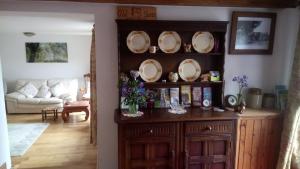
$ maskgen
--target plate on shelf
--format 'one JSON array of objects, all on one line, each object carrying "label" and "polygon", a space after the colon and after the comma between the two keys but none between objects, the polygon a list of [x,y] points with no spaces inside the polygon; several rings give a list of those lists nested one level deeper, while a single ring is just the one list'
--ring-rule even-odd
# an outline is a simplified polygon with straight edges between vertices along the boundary
[{"label": "plate on shelf", "polygon": [[148,59],[144,61],[143,61],[140,66],[139,68],[139,72],[142,79],[147,82],[155,82],[160,79],[160,78],[162,74],[162,68],[161,64],[157,61],[153,59]]},{"label": "plate on shelf", "polygon": [[161,33],[158,39],[158,44],[160,49],[165,53],[175,53],[180,49],[181,45],[181,39],[178,33],[174,31],[165,31]]},{"label": "plate on shelf", "polygon": [[199,32],[201,31],[194,33],[192,40],[192,45],[195,50],[200,53],[209,53],[214,47],[214,39],[213,35],[209,32]]},{"label": "plate on shelf", "polygon": [[150,45],[150,38],[149,36],[146,32],[142,31],[131,31],[127,37],[127,45],[130,51],[132,51],[134,53],[143,53],[145,52],[149,49]]},{"label": "plate on shelf", "polygon": [[192,82],[198,79],[201,73],[201,68],[199,64],[196,60],[192,59],[186,59],[182,61],[179,66],[178,71],[181,78],[182,79],[185,81],[190,82]]}]

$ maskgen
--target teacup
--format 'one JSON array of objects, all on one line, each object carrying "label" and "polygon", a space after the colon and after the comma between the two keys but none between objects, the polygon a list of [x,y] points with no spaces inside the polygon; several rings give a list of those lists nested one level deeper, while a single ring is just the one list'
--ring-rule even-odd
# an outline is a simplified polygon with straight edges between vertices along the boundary
[{"label": "teacup", "polygon": [[149,48],[149,52],[152,53],[156,53],[159,49],[159,47],[155,46],[150,46]]}]

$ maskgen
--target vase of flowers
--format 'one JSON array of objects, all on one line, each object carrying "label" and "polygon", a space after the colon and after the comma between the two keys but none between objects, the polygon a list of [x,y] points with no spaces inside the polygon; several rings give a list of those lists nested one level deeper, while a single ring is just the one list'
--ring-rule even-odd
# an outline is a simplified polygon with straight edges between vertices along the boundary
[{"label": "vase of flowers", "polygon": [[131,71],[130,73],[131,77],[129,79],[126,74],[121,74],[120,80],[121,90],[121,94],[125,99],[123,100],[124,104],[128,106],[128,113],[131,114],[136,114],[138,113],[139,105],[141,105],[145,103],[146,99],[145,94],[145,90],[143,82],[141,82],[137,79],[139,75],[138,71]]},{"label": "vase of flowers", "polygon": [[239,88],[238,90],[237,99],[237,103],[234,108],[236,112],[242,113],[245,109],[245,105],[246,107],[245,101],[243,97],[243,89],[247,87],[248,87],[248,81],[247,83],[248,77],[245,75],[241,75],[243,76],[234,76],[232,80],[232,81],[237,83]]}]

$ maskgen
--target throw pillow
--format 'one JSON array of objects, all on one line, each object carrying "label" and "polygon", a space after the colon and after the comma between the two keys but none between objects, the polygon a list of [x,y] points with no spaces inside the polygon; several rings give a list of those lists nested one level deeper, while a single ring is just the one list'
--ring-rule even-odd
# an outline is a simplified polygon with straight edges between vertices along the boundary
[{"label": "throw pillow", "polygon": [[39,89],[38,93],[37,94],[35,97],[40,98],[50,98],[51,96],[51,92],[49,91],[49,87],[48,86],[44,84],[45,85],[42,85]]},{"label": "throw pillow", "polygon": [[58,97],[64,93],[65,93],[65,89],[62,83],[57,83],[57,84],[51,87],[50,90],[53,96]]},{"label": "throw pillow", "polygon": [[38,90],[33,84],[29,82],[30,83],[28,83],[24,86],[18,90],[18,92],[24,95],[29,98],[32,98],[36,96],[38,92]]}]

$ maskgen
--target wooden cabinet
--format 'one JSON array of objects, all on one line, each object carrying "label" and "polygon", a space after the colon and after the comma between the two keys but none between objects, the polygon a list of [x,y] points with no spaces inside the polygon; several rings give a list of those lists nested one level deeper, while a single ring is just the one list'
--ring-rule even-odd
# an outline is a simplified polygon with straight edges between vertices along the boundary
[{"label": "wooden cabinet", "polygon": [[[235,143],[236,121],[235,116],[231,114],[223,115],[220,113],[210,113],[189,111],[186,115],[178,116],[163,112],[153,112],[140,119],[131,119],[116,115],[116,120],[119,124],[118,133],[119,131],[119,169],[233,169],[233,163],[235,151],[234,147]],[[172,122],[165,121],[170,119]]]},{"label": "wooden cabinet", "polygon": [[122,160],[122,169],[175,169],[175,153],[176,148],[175,129],[175,124],[169,123],[159,124],[150,124],[127,125],[122,127],[123,135],[121,141],[121,146],[123,147]]},{"label": "wooden cabinet", "polygon": [[185,155],[185,169],[228,169],[232,168],[233,158],[233,150],[232,143],[233,145],[234,121],[209,121],[207,122],[192,122],[186,123],[185,128],[185,139],[184,143]]},{"label": "wooden cabinet", "polygon": [[239,120],[238,127],[237,155],[236,162],[236,169],[275,169],[276,167],[280,145],[282,126],[282,117],[280,114],[267,112],[261,112],[253,111],[253,114],[248,114],[242,115]]}]

